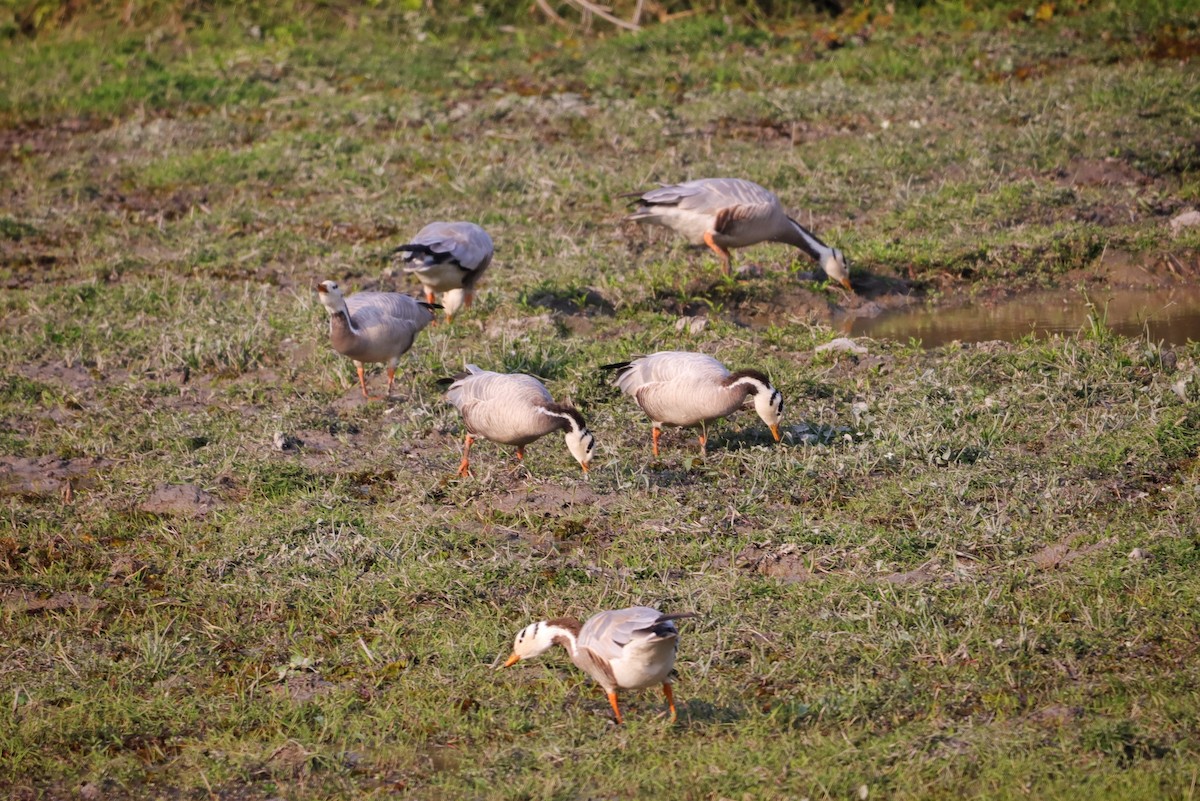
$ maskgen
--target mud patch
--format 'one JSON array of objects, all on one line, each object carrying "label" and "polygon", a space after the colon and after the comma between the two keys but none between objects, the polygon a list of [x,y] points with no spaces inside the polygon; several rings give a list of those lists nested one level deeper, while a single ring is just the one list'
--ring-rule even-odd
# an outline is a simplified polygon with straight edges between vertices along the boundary
[{"label": "mud patch", "polygon": [[164,516],[189,517],[202,517],[220,506],[220,501],[213,495],[192,484],[176,485],[159,484],[154,490],[149,499],[138,507],[143,512]]},{"label": "mud patch", "polygon": [[806,558],[798,545],[791,543],[776,545],[769,543],[750,543],[731,559],[724,557],[714,560],[713,565],[717,567],[733,566],[744,571],[778,579],[786,583],[795,583],[813,580],[817,577],[808,567]]},{"label": "mud patch", "polygon": [[107,468],[111,463],[107,460],[96,457],[70,459],[48,456],[27,458],[0,456],[0,495],[12,495],[30,498],[67,497],[76,489],[91,488],[98,483],[94,472]]},{"label": "mud patch", "polygon": [[1066,185],[1075,186],[1136,186],[1150,184],[1150,178],[1132,166],[1121,160],[1109,157],[1104,159],[1075,159],[1067,166],[1058,170],[1054,177]]},{"label": "mud patch", "polygon": [[1109,537],[1094,543],[1074,548],[1073,544],[1083,535],[1076,534],[1063,541],[1044,547],[1031,557],[1033,564],[1040,570],[1052,570],[1066,566],[1079,559],[1096,554],[1116,544],[1117,537]]},{"label": "mud patch", "polygon": [[0,588],[0,606],[9,611],[29,614],[59,611],[71,609],[92,610],[103,607],[105,603],[99,599],[82,593],[67,591],[43,595],[33,591],[20,588]]},{"label": "mud patch", "polygon": [[93,390],[102,378],[110,383],[120,379],[113,376],[105,376],[93,368],[87,368],[77,364],[68,365],[43,363],[38,365],[17,365],[17,372],[24,378],[42,383],[54,384],[82,394]]},{"label": "mud patch", "polygon": [[478,506],[480,513],[495,511],[510,515],[515,514],[534,513],[542,515],[558,515],[591,508],[602,508],[607,505],[604,496],[600,496],[584,483],[568,487],[553,485],[545,485],[512,492],[489,499]]},{"label": "mud patch", "polygon": [[929,561],[915,569],[910,571],[892,573],[881,577],[882,581],[900,587],[908,587],[917,586],[929,583],[939,578],[936,561]]}]

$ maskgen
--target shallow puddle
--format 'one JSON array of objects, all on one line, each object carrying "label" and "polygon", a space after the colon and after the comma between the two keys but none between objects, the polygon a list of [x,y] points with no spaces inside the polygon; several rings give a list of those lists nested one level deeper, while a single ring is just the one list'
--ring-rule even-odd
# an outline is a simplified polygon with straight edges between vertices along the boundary
[{"label": "shallow puddle", "polygon": [[1090,329],[1089,312],[1093,314],[1111,330],[1125,336],[1136,337],[1148,336],[1151,341],[1178,344],[1200,340],[1200,287],[1189,286],[1164,289],[1111,289],[1090,291],[1086,296],[1078,290],[1061,290],[1026,294],[1003,301],[982,303],[947,309],[918,308],[886,312],[875,318],[853,319],[847,334],[902,341],[919,340],[925,348],[932,348],[952,341],[973,342],[996,340],[1014,341],[1027,335],[1072,334]]}]

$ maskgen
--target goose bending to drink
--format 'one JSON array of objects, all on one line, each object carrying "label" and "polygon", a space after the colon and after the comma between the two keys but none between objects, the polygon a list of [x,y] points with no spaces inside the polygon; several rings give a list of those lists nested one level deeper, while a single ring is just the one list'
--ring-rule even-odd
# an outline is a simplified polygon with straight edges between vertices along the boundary
[{"label": "goose bending to drink", "polygon": [[399,358],[411,348],[418,333],[433,321],[433,306],[401,293],[361,292],[344,297],[337,283],[326,280],[315,286],[319,299],[330,315],[330,338],[335,351],[353,360],[364,398],[368,398],[363,363],[386,363],[388,376],[387,395],[391,394]]},{"label": "goose bending to drink", "polygon": [[573,663],[599,683],[606,693],[617,723],[623,723],[616,692],[661,685],[668,704],[671,722],[676,720],[676,712],[670,675],[675,663],[679,635],[674,620],[695,617],[695,613],[663,614],[655,608],[636,606],[623,609],[598,612],[582,624],[577,619],[568,617],[536,622],[522,629],[515,637],[512,653],[502,667],[509,667],[521,660],[541,655],[555,645],[562,645]]},{"label": "goose bending to drink", "polygon": [[600,369],[617,371],[616,385],[636,402],[652,421],[652,447],[655,458],[659,456],[659,442],[662,425],[686,427],[700,425],[701,454],[706,456],[707,422],[725,417],[741,408],[747,399],[752,397],[756,412],[770,429],[776,442],[781,438],[779,427],[783,413],[783,397],[765,374],[755,370],[741,370],[732,373],[713,357],[701,353],[664,351],[630,361],[606,365]]},{"label": "goose bending to drink", "polygon": [[414,274],[423,285],[427,301],[433,304],[435,292],[443,293],[442,302],[448,324],[460,308],[472,306],[476,286],[491,263],[494,251],[492,239],[481,226],[468,222],[433,222],[421,229],[411,242],[395,248],[393,254],[403,254],[404,271]]},{"label": "goose bending to drink", "polygon": [[546,387],[534,377],[523,374],[504,374],[484,370],[468,363],[466,372],[448,380],[447,399],[461,414],[467,431],[459,476],[469,476],[469,454],[475,438],[480,437],[503,444],[516,445],[518,459],[524,459],[524,446],[553,431],[564,431],[567,448],[586,474],[594,447],[594,438],[579,412],[572,406],[556,403]]},{"label": "goose bending to drink", "polygon": [[839,249],[830,247],[788,215],[777,197],[762,186],[747,180],[735,178],[711,178],[695,180],[625,196],[637,198],[637,207],[625,221],[661,225],[682,234],[692,244],[708,246],[720,258],[725,274],[730,275],[730,250],[765,242],[781,242],[795,246],[819,264],[828,277],[853,292],[843,254]]}]

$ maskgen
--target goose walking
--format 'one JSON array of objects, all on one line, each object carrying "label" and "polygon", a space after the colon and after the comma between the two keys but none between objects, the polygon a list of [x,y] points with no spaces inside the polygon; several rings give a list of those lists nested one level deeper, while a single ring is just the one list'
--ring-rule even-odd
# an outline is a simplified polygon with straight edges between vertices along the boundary
[{"label": "goose walking", "polygon": [[829,277],[853,293],[842,251],[827,245],[786,213],[778,198],[762,186],[747,180],[735,178],[711,178],[670,185],[640,193],[629,193],[626,197],[636,197],[637,208],[625,220],[660,225],[680,233],[693,244],[706,245],[720,258],[725,274],[730,275],[731,250],[769,241],[793,245],[815,260]]},{"label": "goose walking", "polygon": [[423,285],[427,302],[434,303],[434,292],[443,293],[442,302],[448,324],[460,308],[472,306],[476,285],[490,265],[494,253],[492,239],[481,226],[468,222],[433,222],[421,229],[411,242],[397,247],[392,253],[402,256],[407,265],[404,270],[415,275]]},{"label": "goose walking", "polygon": [[418,333],[433,321],[433,305],[399,293],[360,292],[344,298],[337,283],[326,280],[315,286],[319,299],[330,315],[330,338],[335,351],[353,360],[364,398],[368,398],[363,363],[387,363],[387,396],[391,394],[399,358],[411,348]]},{"label": "goose walking", "polygon": [[524,460],[524,446],[553,431],[564,431],[567,448],[586,474],[594,447],[594,438],[579,412],[571,406],[555,403],[547,388],[536,378],[523,374],[504,374],[483,370],[469,363],[464,373],[450,379],[447,395],[449,401],[461,414],[467,431],[459,476],[469,476],[469,453],[477,436],[499,443],[517,446],[517,459]]},{"label": "goose walking", "polygon": [[616,691],[639,689],[661,684],[673,723],[677,717],[670,675],[675,663],[679,635],[674,620],[695,617],[695,613],[664,614],[654,608],[636,606],[623,609],[599,612],[581,625],[578,619],[566,617],[532,623],[515,636],[512,653],[502,667],[509,667],[521,660],[538,656],[557,644],[565,649],[574,664],[594,679],[604,689],[618,724],[623,723]]},{"label": "goose walking", "polygon": [[654,456],[658,457],[662,425],[702,428],[699,437],[702,456],[706,454],[707,422],[725,417],[741,408],[748,397],[752,397],[756,412],[770,429],[776,442],[781,438],[779,428],[783,413],[783,397],[765,374],[755,370],[742,370],[732,373],[713,357],[701,353],[664,351],[627,362],[605,365],[600,369],[617,371],[616,385],[636,402],[652,421],[652,447]]}]

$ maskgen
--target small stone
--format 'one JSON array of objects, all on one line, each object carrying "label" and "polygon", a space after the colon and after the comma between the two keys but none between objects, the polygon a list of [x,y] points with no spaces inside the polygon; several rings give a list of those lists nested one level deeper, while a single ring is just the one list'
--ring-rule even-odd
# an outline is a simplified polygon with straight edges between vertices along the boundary
[{"label": "small stone", "polygon": [[868,354],[868,349],[845,337],[839,337],[827,343],[820,345],[815,348],[815,352],[834,351],[849,352],[854,354],[863,355]]},{"label": "small stone", "polygon": [[284,452],[298,449],[304,442],[291,435],[281,432],[276,432],[273,436],[273,444],[276,449]]},{"label": "small stone", "polygon": [[1172,235],[1177,236],[1182,233],[1183,229],[1200,225],[1200,212],[1194,209],[1190,209],[1169,220]]},{"label": "small stone", "polygon": [[1148,551],[1139,547],[1135,547],[1128,553],[1128,559],[1132,561],[1144,561],[1152,559],[1153,555]]}]

